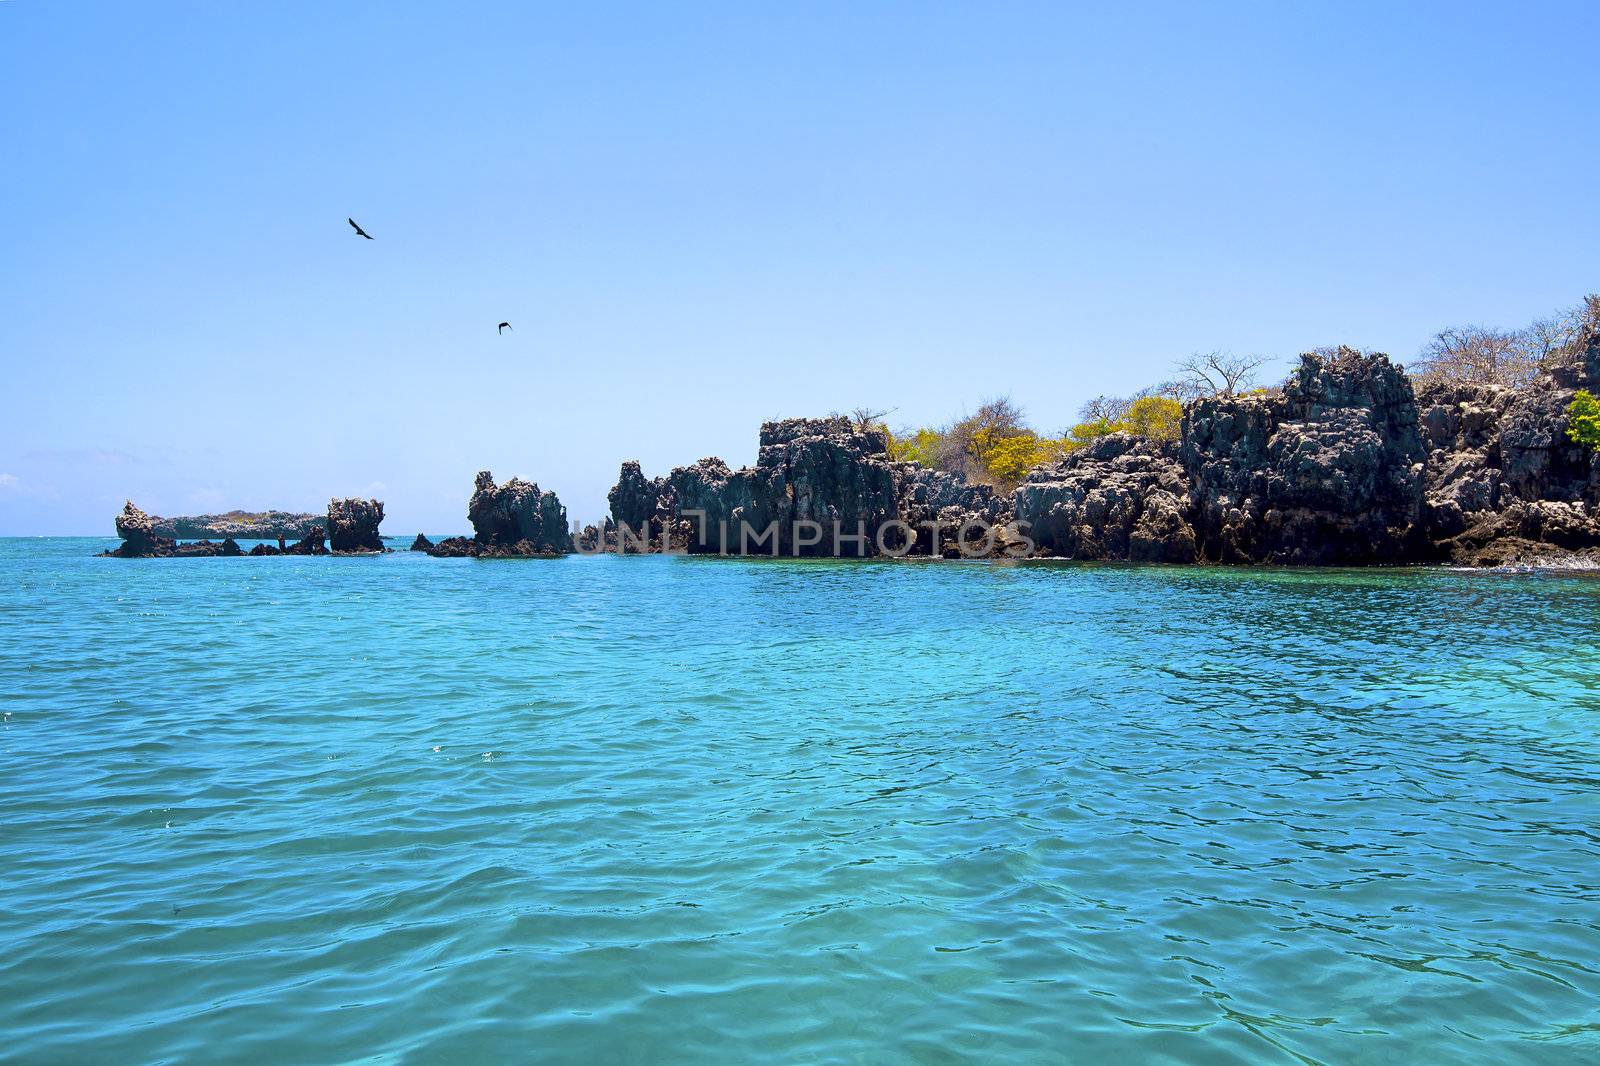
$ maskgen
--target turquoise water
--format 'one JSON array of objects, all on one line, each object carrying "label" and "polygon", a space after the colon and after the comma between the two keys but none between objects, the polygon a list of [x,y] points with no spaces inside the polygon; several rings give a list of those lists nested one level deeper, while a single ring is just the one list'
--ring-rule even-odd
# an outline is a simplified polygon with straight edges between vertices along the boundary
[{"label": "turquoise water", "polygon": [[101,561],[98,540],[0,540],[0,1055],[28,1062],[1405,1062],[1595,1062],[1600,1043],[1600,581],[1559,576],[609,558],[497,563],[419,557]]}]

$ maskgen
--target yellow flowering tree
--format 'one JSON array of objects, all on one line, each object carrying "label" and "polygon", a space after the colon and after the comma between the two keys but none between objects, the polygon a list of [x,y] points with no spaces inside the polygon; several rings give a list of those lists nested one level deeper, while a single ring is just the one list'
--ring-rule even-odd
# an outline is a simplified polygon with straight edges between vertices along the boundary
[{"label": "yellow flowering tree", "polygon": [[1118,429],[1155,440],[1175,440],[1179,437],[1182,415],[1182,404],[1168,396],[1152,395],[1135,400],[1130,406],[1126,414],[1116,425]]}]

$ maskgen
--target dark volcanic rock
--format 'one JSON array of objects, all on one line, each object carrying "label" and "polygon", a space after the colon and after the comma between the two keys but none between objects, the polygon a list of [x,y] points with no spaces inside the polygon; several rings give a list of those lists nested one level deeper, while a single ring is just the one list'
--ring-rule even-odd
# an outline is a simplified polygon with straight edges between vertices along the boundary
[{"label": "dark volcanic rock", "polygon": [[1422,513],[1424,449],[1411,382],[1386,356],[1341,349],[1329,358],[1307,353],[1280,395],[1204,398],[1185,408],[1180,458],[1191,485],[1191,517],[1202,557],[1218,561],[1317,564],[1395,563],[1411,560],[1422,552],[1419,521]]},{"label": "dark volcanic rock", "polygon": [[465,557],[490,559],[559,558],[565,556],[566,552],[545,547],[528,540],[523,540],[505,544],[485,544],[475,539],[458,536],[441,540],[426,551],[431,556],[441,558]]},{"label": "dark volcanic rock", "polygon": [[498,487],[489,471],[481,471],[476,478],[474,491],[469,501],[468,516],[475,530],[474,538],[449,538],[423,550],[436,557],[527,558],[556,557],[574,550],[565,507],[553,492],[541,491],[537,485],[515,478]]},{"label": "dark volcanic rock", "polygon": [[1189,520],[1189,483],[1177,455],[1177,443],[1152,441],[1117,432],[1100,438],[1050,466],[1034,471],[1014,493],[1015,517],[1044,554],[1076,559],[1151,562],[1196,562],[1196,538]]},{"label": "dark volcanic rock", "polygon": [[844,418],[786,420],[762,424],[757,466],[734,471],[715,456],[674,470],[664,479],[645,479],[634,462],[626,463],[610,496],[615,523],[638,530],[647,525],[654,536],[665,528],[674,542],[694,553],[810,555],[878,555],[878,530],[900,517],[901,490],[897,467],[887,454],[887,439],[881,431],[860,429]]},{"label": "dark volcanic rock", "polygon": [[384,515],[384,506],[380,500],[330,499],[327,511],[327,534],[331,550],[336,553],[360,553],[385,551],[385,547],[379,533],[379,527]]},{"label": "dark volcanic rock", "polygon": [[128,500],[115,523],[118,535],[123,538],[123,543],[117,548],[102,554],[112,557],[129,558],[235,556],[244,554],[237,542],[231,536],[218,543],[207,539],[184,543],[153,534],[154,520]]},{"label": "dark volcanic rock", "polygon": [[427,538],[423,534],[419,533],[411,545],[409,550],[419,552],[428,552],[436,546]]},{"label": "dark volcanic rock", "polygon": [[1600,455],[1570,440],[1567,410],[1577,389],[1600,391],[1600,299],[1590,296],[1581,328],[1573,342],[1552,356],[1533,383],[1517,391],[1480,386],[1431,386],[1418,398],[1430,453],[1426,476],[1425,530],[1439,556],[1467,565],[1500,565],[1576,556],[1590,559],[1600,553]]},{"label": "dark volcanic rock", "polygon": [[124,542],[117,548],[104,554],[124,558],[158,557],[171,555],[177,546],[173,538],[160,536],[155,533],[153,519],[130,501],[126,501],[123,510],[115,520],[116,533]]},{"label": "dark volcanic rock", "polygon": [[655,524],[657,533],[660,525],[668,516],[662,512],[660,505],[667,488],[666,480],[662,478],[649,479],[644,477],[638,461],[631,460],[623,462],[618,481],[608,494],[611,514],[616,522],[627,526],[634,532],[641,533]]},{"label": "dark volcanic rock", "polygon": [[319,555],[328,554],[328,550],[325,545],[326,533],[323,527],[319,525],[313,527],[309,533],[299,541],[282,549],[280,554],[291,555]]},{"label": "dark volcanic rock", "polygon": [[468,517],[475,531],[475,540],[488,547],[505,547],[525,542],[533,544],[541,551],[565,552],[571,549],[571,535],[565,509],[554,492],[542,492],[537,485],[513,477],[505,485],[497,487],[490,472],[484,471],[477,475],[474,492],[469,502]]},{"label": "dark volcanic rock", "polygon": [[[963,535],[970,554],[983,542],[986,527],[1009,525],[1012,515],[1012,502],[987,485],[969,482],[958,475],[925,467],[913,462],[895,462],[892,466],[896,486],[898,518],[913,531],[908,555],[960,557]],[[891,530],[883,546],[892,552],[904,542],[899,530]],[[1001,541],[993,547],[997,553],[1020,540],[1007,533],[998,533]]]}]

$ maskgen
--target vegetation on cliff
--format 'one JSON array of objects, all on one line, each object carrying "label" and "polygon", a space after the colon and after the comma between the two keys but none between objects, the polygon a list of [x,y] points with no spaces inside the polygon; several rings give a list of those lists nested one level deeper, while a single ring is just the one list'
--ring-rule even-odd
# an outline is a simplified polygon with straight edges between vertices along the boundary
[{"label": "vegetation on cliff", "polygon": [[1570,439],[1591,449],[1600,449],[1600,399],[1587,390],[1578,390],[1567,409],[1567,417],[1569,422],[1568,435]]},{"label": "vegetation on cliff", "polygon": [[1112,433],[1127,433],[1159,441],[1177,440],[1183,411],[1178,383],[1168,383],[1127,398],[1100,396],[1086,404],[1080,414],[1081,421],[1052,436],[1040,432],[1025,423],[1022,410],[1006,396],[983,404],[972,414],[943,427],[907,428],[895,433],[878,424],[889,437],[891,456],[900,461],[910,461],[1007,492],[1016,487],[1031,470],[1063,458]]}]

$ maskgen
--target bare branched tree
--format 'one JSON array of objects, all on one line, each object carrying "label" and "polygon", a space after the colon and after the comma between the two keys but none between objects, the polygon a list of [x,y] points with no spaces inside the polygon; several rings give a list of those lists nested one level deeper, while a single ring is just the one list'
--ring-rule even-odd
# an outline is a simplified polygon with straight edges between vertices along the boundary
[{"label": "bare branched tree", "polygon": [[1232,397],[1254,385],[1257,371],[1269,361],[1264,357],[1246,355],[1238,356],[1226,352],[1214,351],[1209,353],[1197,353],[1177,363],[1175,379],[1161,386],[1157,391],[1186,401],[1199,398],[1217,396]]},{"label": "bare branched tree", "polygon": [[1527,338],[1526,343],[1535,357],[1541,364],[1552,355],[1573,342],[1582,333],[1586,309],[1582,304],[1561,312],[1536,319],[1524,332]]},{"label": "bare branched tree", "polygon": [[1099,395],[1086,402],[1079,410],[1079,419],[1083,422],[1114,422],[1124,417],[1134,401],[1134,398],[1105,395]]},{"label": "bare branched tree", "polygon": [[886,427],[885,419],[898,408],[893,408],[882,410],[878,410],[866,407],[855,407],[848,416],[858,429],[863,430],[882,427]]},{"label": "bare branched tree", "polygon": [[984,402],[974,414],[961,419],[947,429],[940,440],[935,457],[935,465],[938,469],[960,474],[971,480],[978,478],[983,471],[977,459],[976,438],[980,431],[988,430],[993,437],[1013,436],[1028,432],[1022,409],[1006,396]]},{"label": "bare branched tree", "polygon": [[[1542,350],[1546,340],[1535,338],[1531,330],[1513,332],[1473,325],[1442,330],[1429,341],[1411,367],[1413,375],[1423,383],[1444,382],[1497,385],[1515,387],[1526,385],[1537,375],[1542,360],[1548,351]],[[1553,337],[1555,330],[1552,326],[1547,337]]]}]

